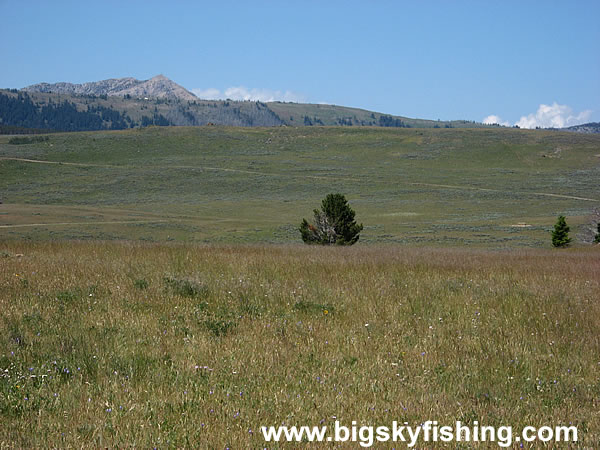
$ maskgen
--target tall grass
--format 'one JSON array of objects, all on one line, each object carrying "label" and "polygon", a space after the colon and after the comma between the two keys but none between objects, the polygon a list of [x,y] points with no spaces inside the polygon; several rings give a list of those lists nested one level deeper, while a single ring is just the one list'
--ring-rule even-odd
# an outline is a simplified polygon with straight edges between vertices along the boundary
[{"label": "tall grass", "polygon": [[579,426],[580,446],[593,447],[600,445],[600,337],[600,256],[597,250],[487,252],[454,249],[366,248],[324,248],[289,246],[178,246],[117,243],[5,243],[0,248],[0,445],[23,447],[101,446],[255,448],[266,446],[258,429],[262,425],[313,425],[357,421],[362,425],[387,425],[396,420],[417,424],[429,419],[451,424],[456,420],[514,427],[571,424]]}]

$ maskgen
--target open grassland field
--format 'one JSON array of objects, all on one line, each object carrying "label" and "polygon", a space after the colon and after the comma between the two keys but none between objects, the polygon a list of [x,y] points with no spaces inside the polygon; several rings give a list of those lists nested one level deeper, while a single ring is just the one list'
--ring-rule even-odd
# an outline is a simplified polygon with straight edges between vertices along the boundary
[{"label": "open grassland field", "polygon": [[344,193],[364,226],[360,243],[409,243],[414,245],[503,247],[550,246],[549,233],[559,214],[564,214],[575,235],[590,226],[589,213],[600,204],[600,136],[537,130],[495,129],[396,129],[336,127],[227,128],[210,126],[194,128],[153,128],[114,132],[93,132],[50,135],[48,140],[19,145],[9,144],[10,136],[0,136],[0,239],[114,239],[227,243],[292,243],[301,240],[297,229],[303,217],[309,218],[328,192]]},{"label": "open grassland field", "polygon": [[490,251],[369,246],[345,248],[294,246],[208,246],[185,244],[95,243],[25,243],[5,240],[0,247],[0,446],[31,447],[117,447],[278,448],[263,441],[260,425],[332,425],[336,418],[349,426],[354,419],[361,425],[389,426],[394,419],[417,425],[426,420],[512,427],[577,425],[580,448],[600,447],[600,261],[596,249]]}]

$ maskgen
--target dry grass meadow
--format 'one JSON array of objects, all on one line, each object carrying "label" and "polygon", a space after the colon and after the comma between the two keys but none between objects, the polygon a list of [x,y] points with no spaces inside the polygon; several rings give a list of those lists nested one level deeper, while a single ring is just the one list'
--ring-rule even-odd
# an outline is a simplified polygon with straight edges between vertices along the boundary
[{"label": "dry grass meadow", "polygon": [[[597,448],[600,444],[600,263],[598,248],[506,251],[388,247],[321,248],[300,246],[212,246],[91,242],[35,243],[4,241],[0,251],[0,447],[135,447],[260,448],[267,446],[258,430],[261,425],[314,425],[356,421],[363,425],[388,425],[395,420],[417,424],[427,420],[513,426],[577,424],[580,440],[577,447]],[[299,444],[278,444],[288,449]]]}]

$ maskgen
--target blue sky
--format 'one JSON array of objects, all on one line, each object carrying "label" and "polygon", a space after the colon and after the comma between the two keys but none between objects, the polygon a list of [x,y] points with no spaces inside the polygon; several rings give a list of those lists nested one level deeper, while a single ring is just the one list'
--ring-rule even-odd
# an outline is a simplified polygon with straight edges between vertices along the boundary
[{"label": "blue sky", "polygon": [[0,88],[19,88],[39,82],[82,82],[129,76],[144,80],[161,73],[202,96],[332,103],[418,118],[484,120],[529,126],[569,125],[578,122],[600,121],[600,1],[590,1],[366,1],[185,1],[56,1],[0,0],[0,54],[2,61]]}]

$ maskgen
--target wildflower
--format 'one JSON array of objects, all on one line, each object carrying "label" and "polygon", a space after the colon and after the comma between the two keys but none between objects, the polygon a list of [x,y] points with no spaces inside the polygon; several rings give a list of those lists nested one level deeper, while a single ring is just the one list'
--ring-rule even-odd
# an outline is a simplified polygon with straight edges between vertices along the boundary
[{"label": "wildflower", "polygon": [[324,315],[327,315],[329,313],[327,309],[326,308],[323,312]]}]

